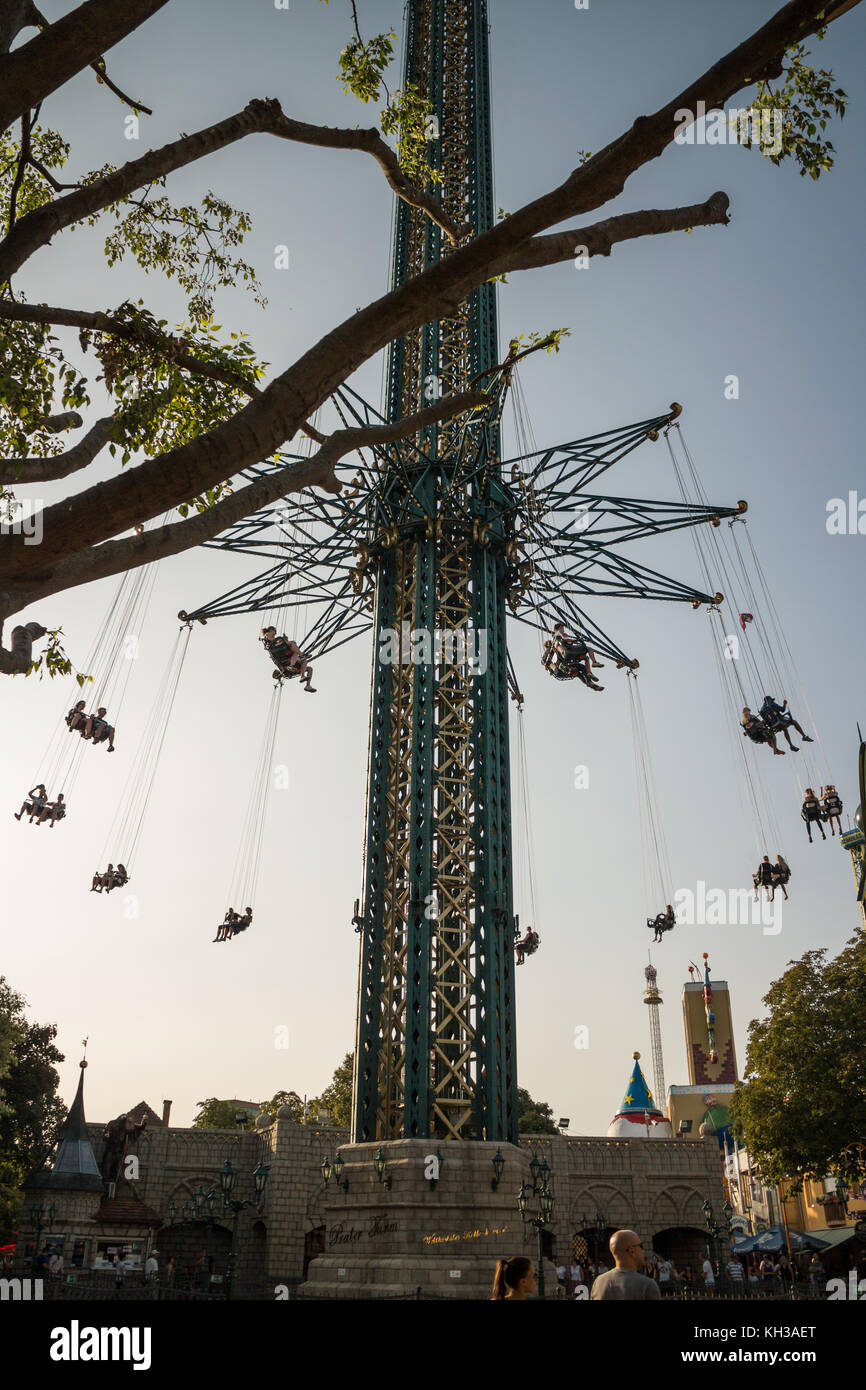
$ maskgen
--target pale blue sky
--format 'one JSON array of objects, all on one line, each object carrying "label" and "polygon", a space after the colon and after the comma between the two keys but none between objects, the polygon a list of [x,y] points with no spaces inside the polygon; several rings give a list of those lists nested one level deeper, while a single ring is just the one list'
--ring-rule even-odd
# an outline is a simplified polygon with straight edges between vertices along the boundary
[{"label": "pale blue sky", "polygon": [[[349,921],[360,884],[370,649],[364,640],[320,666],[315,700],[287,687],[276,749],[291,786],[272,795],[254,929],[219,953],[209,947],[226,893],[272,682],[253,616],[196,627],[133,883],[141,916],[125,921],[121,894],[100,898],[86,891],[176,631],[175,613],[213,598],[251,571],[245,558],[199,552],[161,566],[112,759],[90,748],[64,825],[36,830],[11,820],[68,697],[58,684],[4,680],[4,973],[29,999],[35,1018],[58,1021],[64,1095],[72,1098],[81,1038],[89,1034],[88,1111],[92,1119],[171,1096],[176,1123],[190,1122],[196,1101],[211,1094],[263,1098],[284,1087],[315,1094],[353,1043],[358,941]],[[749,500],[751,532],[774,590],[847,811],[855,808],[856,719],[866,726],[861,600],[866,536],[827,536],[826,501],[866,485],[862,456],[864,20],[858,11],[834,27],[816,55],[851,95],[850,115],[833,129],[837,167],[816,184],[738,147],[675,147],[628,182],[615,210],[695,202],[722,188],[731,196],[731,226],[628,244],[582,273],[567,265],[514,277],[499,295],[502,336],[566,325],[573,331],[558,357],[533,359],[521,376],[539,446],[640,419],[682,401],[684,432],[713,501]],[[647,1017],[641,998],[648,939],[625,677],[607,669],[604,696],[553,684],[538,667],[535,640],[519,629],[512,646],[526,698],[542,949],[518,974],[519,1081],[571,1119],[573,1132],[603,1133],[618,1105],[636,1047],[649,1059]],[[493,0],[491,45],[497,204],[510,210],[562,179],[582,149],[597,150],[641,113],[659,106],[777,8],[766,1],[599,3],[577,12],[568,0]],[[121,160],[238,109],[252,96],[278,96],[289,114],[333,124],[368,123],[369,112],[342,95],[333,73],[349,32],[348,5],[295,0],[287,13],[267,1],[177,0],[109,57],[114,79],[155,108],[137,148],[123,138],[123,108],[85,75],[45,104],[42,117],[73,140],[73,170]],[[371,160],[255,138],[171,179],[168,192],[186,202],[212,188],[254,216],[245,254],[259,268],[270,303],[265,313],[233,291],[218,301],[218,322],[248,330],[274,370],[387,284],[392,200]],[[641,663],[641,685],[676,885],[743,886],[754,857],[703,615],[684,607],[598,601],[590,610]],[[834,840],[808,847],[789,763],[752,749],[766,775],[795,879],[779,937],[748,927],[678,928],[657,952],[668,1084],[687,1081],[678,996],[692,960],[709,950],[715,976],[730,981],[740,1064],[748,1022],[787,961],[818,943],[837,949],[859,924],[848,860]],[[98,234],[66,233],[27,265],[19,288],[45,302],[104,309],[136,294],[173,323],[183,308],[172,287],[103,265]],[[30,616],[64,627],[71,655],[82,662],[115,587],[111,580],[40,604]],[[611,493],[677,498],[666,449],[647,445],[608,477]],[[680,534],[630,548],[636,560],[699,584],[690,538]],[[403,26],[401,4],[361,0],[364,30]],[[355,383],[378,403],[383,367],[374,361]],[[290,245],[291,270],[272,269],[277,243]],[[574,764],[589,765],[590,789],[573,789]],[[724,399],[724,377],[740,376],[740,400]],[[589,1027],[589,1049],[574,1049],[575,1026]],[[279,1026],[289,1027],[289,1051],[273,1047]],[[51,18],[69,6],[44,0]]]}]

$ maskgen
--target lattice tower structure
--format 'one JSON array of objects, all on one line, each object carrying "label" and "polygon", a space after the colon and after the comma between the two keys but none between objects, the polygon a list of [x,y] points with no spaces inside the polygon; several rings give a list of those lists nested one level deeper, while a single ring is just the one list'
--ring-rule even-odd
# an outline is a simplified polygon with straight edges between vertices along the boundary
[{"label": "lattice tower structure", "polygon": [[[409,1137],[516,1140],[516,1098],[512,879],[509,774],[507,662],[505,635],[506,575],[498,419],[463,417],[423,432],[417,465],[393,470],[381,492],[395,524],[375,562],[375,633],[353,1127],[355,1141]],[[484,0],[416,0],[408,6],[404,82],[416,84],[431,106],[430,164],[441,174],[438,193],[451,218],[480,232],[492,226],[493,209],[487,7]],[[413,414],[435,397],[467,389],[471,379],[498,362],[495,285],[485,283],[448,318],[429,323],[391,346],[386,409],[390,421]],[[448,253],[450,243],[424,214],[399,202],[396,215],[393,284],[397,287]],[[438,644],[435,662],[412,661],[412,633],[421,631]],[[379,659],[381,633],[397,632],[400,661],[387,665]],[[486,671],[474,670],[466,652],[486,634]]]}]

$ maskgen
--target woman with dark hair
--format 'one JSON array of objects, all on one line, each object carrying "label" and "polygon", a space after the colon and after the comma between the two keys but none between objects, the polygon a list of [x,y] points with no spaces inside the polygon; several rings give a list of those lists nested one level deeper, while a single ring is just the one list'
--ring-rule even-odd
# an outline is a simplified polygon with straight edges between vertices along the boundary
[{"label": "woman with dark hair", "polygon": [[492,1292],[490,1301],[509,1299],[525,1300],[529,1296],[535,1293],[537,1286],[535,1271],[531,1260],[526,1257],[514,1257],[509,1259],[500,1258],[497,1263]]}]

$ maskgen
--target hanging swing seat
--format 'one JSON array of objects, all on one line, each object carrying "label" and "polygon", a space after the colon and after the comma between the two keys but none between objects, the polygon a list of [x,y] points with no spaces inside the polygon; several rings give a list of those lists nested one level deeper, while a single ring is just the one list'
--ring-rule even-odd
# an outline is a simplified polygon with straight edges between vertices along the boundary
[{"label": "hanging swing seat", "polygon": [[647,918],[646,920],[648,929],[651,929],[657,932],[665,932],[673,929],[676,924],[675,920],[671,920],[666,913],[660,913],[654,918]]},{"label": "hanging swing seat", "polygon": [[588,677],[585,663],[588,652],[587,644],[580,638],[571,639],[558,635],[551,639],[551,643],[542,659],[542,663],[549,674],[558,680],[572,680],[577,678],[590,689],[602,689]]}]

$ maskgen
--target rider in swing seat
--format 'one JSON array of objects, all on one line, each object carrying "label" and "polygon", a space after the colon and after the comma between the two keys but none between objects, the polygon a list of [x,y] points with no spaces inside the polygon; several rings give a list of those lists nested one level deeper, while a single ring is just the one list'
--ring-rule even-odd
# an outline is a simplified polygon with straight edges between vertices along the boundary
[{"label": "rider in swing seat", "polygon": [[764,855],[753,877],[755,888],[755,896],[757,900],[759,887],[764,887],[771,902],[774,895],[774,867],[770,860],[768,855]]},{"label": "rider in swing seat", "polygon": [[94,745],[108,740],[108,752],[115,751],[114,743],[115,729],[109,724],[105,718],[107,711],[105,707],[99,707],[96,714],[88,717],[85,727],[84,735],[85,739],[90,738]]},{"label": "rider in swing seat", "polygon": [[531,929],[533,928],[528,928],[526,934],[515,943],[516,961],[516,965],[523,965],[526,955],[533,955],[538,947],[539,939],[538,934]]},{"label": "rider in swing seat", "polygon": [[757,744],[768,743],[772,748],[774,754],[784,756],[784,751],[777,748],[775,734],[763,720],[753,715],[748,707],[744,707],[741,720],[744,735]]},{"label": "rider in swing seat", "polygon": [[653,943],[661,943],[663,939],[663,932],[673,929],[676,924],[676,913],[671,904],[667,904],[664,913],[660,913],[653,919],[647,919],[647,926],[654,931]]},{"label": "rider in swing seat", "polygon": [[215,942],[224,941],[230,939],[233,932],[234,924],[239,920],[239,916],[233,908],[229,908],[226,913],[222,923],[217,927],[217,934],[213,940]]},{"label": "rider in swing seat", "polygon": [[807,787],[801,811],[801,815],[806,824],[810,845],[812,841],[812,825],[816,823],[825,841],[826,837],[822,822],[823,817],[821,803],[811,787]]},{"label": "rider in swing seat", "polygon": [[56,800],[46,804],[39,817],[37,824],[41,825],[45,820],[49,820],[49,828],[53,828],[56,821],[64,818],[66,814],[66,806],[63,792],[57,794]]},{"label": "rider in swing seat", "polygon": [[792,741],[789,730],[791,726],[795,728],[804,742],[814,742],[811,738],[807,736],[799,723],[788,709],[788,703],[786,699],[780,706],[771,695],[765,695],[760,710],[760,717],[772,732],[782,732],[792,751],[799,751]]},{"label": "rider in swing seat", "polygon": [[232,935],[246,930],[252,922],[252,907],[245,907],[244,915],[238,917],[232,924]]},{"label": "rider in swing seat", "polygon": [[583,638],[570,632],[561,621],[554,625],[551,638],[545,642],[542,664],[556,679],[580,679],[588,688],[599,691],[605,689],[597,681],[592,672],[592,668],[601,666],[596,657]]},{"label": "rider in swing seat", "polygon": [[836,822],[841,836],[841,815],[843,808],[843,804],[837,792],[834,784],[827,784],[822,790],[822,815],[829,822],[831,829],[831,835],[835,837],[834,821]]},{"label": "rider in swing seat", "polygon": [[790,881],[791,871],[781,854],[778,854],[773,869],[773,888],[780,887],[786,901],[788,898],[786,887],[787,883]]},{"label": "rider in swing seat", "polygon": [[104,891],[110,891],[113,882],[114,872],[114,866],[110,862],[104,875],[97,872],[93,875],[91,891],[95,891],[101,893]]},{"label": "rider in swing seat", "polygon": [[77,731],[84,736],[87,719],[85,712],[85,705],[86,703],[83,699],[78,701],[68,713],[65,721],[70,732]]},{"label": "rider in swing seat", "polygon": [[312,668],[296,642],[286,638],[285,635],[277,635],[275,627],[271,626],[263,629],[260,639],[277,667],[280,674],[290,677],[299,676],[307,693],[316,693],[311,684]]},{"label": "rider in swing seat", "polygon": [[31,789],[19,812],[13,814],[16,819],[20,821],[24,814],[28,814],[30,824],[36,816],[40,816],[48,802],[47,790],[44,784],[38,784],[35,788]]}]

